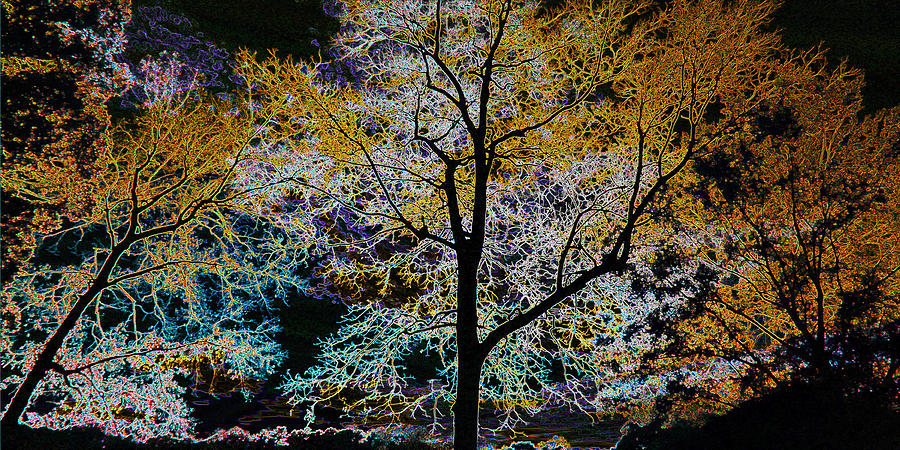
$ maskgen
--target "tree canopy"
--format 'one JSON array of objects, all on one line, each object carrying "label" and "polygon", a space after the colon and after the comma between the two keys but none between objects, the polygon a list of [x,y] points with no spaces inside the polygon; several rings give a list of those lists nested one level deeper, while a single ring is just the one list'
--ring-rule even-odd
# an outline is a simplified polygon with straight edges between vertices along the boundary
[{"label": "tree canopy", "polygon": [[[755,108],[746,127],[730,135],[717,149],[695,160],[693,186],[688,188],[700,202],[684,220],[693,224],[696,258],[712,272],[710,290],[685,302],[680,321],[665,322],[657,331],[672,338],[667,351],[662,345],[650,353],[646,361],[652,366],[686,364],[681,357],[728,360],[737,367],[734,379],[759,393],[800,381],[829,385],[846,393],[875,396],[887,404],[897,403],[900,358],[895,345],[898,329],[898,277],[900,248],[897,226],[897,143],[900,138],[896,108],[861,117],[861,73],[842,64],[829,65],[820,52],[795,54],[778,70],[779,94]],[[719,400],[735,401],[742,397],[738,390],[705,393]],[[667,353],[676,358],[667,360],[660,356]]]},{"label": "tree canopy", "polygon": [[[569,0],[346,0],[325,2],[324,11],[341,25],[328,44],[306,22],[278,44],[267,56],[232,48],[237,41],[260,47],[252,31],[216,29],[217,43],[198,30],[217,23],[154,7],[96,1],[22,4],[5,2],[3,87],[22,87],[23,96],[4,97],[3,220],[3,424],[60,429],[88,425],[142,442],[155,437],[198,439],[197,422],[184,394],[186,379],[215,396],[215,382],[246,392],[277,378],[284,396],[264,405],[307,424],[244,437],[286,441],[336,423],[315,415],[340,410],[366,428],[387,422],[416,423],[451,431],[455,448],[478,448],[482,429],[507,430],[546,414],[587,415],[592,421],[615,410],[652,426],[729,409],[762,392],[803,399],[820,389],[854,408],[874,402],[882,414],[900,402],[899,211],[900,113],[897,109],[862,115],[862,72],[824,58],[822,50],[789,51],[768,24],[777,5],[769,0]],[[276,367],[320,332],[315,365],[294,353],[287,378],[273,376]],[[166,3],[194,16],[207,3]],[[277,29],[301,9],[283,6]]]},{"label": "tree canopy", "polygon": [[[90,210],[58,231],[37,234],[33,267],[9,281],[3,292],[4,386],[15,391],[3,419],[5,424],[16,424],[33,396],[65,403],[54,411],[26,413],[25,423],[55,427],[96,424],[111,432],[143,440],[160,435],[186,436],[191,430],[190,410],[181,401],[174,375],[190,368],[194,358],[208,358],[238,378],[268,374],[283,356],[272,338],[278,327],[271,313],[286,284],[297,284],[290,271],[292,255],[272,253],[272,242],[280,240],[277,229],[264,221],[249,219],[236,199],[247,193],[231,190],[231,180],[251,141],[260,137],[256,124],[264,125],[269,117],[249,111],[238,115],[222,102],[211,99],[196,101],[175,87],[181,66],[169,59],[144,65],[149,73],[144,87],[147,97],[142,114],[111,129],[109,143],[98,152],[89,200]],[[31,174],[44,199],[72,195],[57,188],[55,171]]]},{"label": "tree canopy", "polygon": [[[473,446],[479,400],[492,401],[514,421],[521,409],[533,412],[553,402],[567,402],[591,412],[597,408],[604,365],[623,325],[622,309],[644,308],[631,302],[620,273],[668,235],[661,215],[654,212],[661,194],[691,159],[707,150],[745,120],[745,112],[772,94],[773,36],[760,31],[773,6],[746,2],[676,2],[663,10],[635,2],[570,2],[557,7],[515,2],[343,2],[342,29],[333,43],[341,56],[338,62],[316,63],[245,57],[242,73],[252,89],[270,102],[288,105],[277,126],[293,138],[259,144],[260,163],[246,166],[240,177],[249,187],[283,178],[291,182],[260,193],[254,204],[290,224],[327,258],[320,271],[326,281],[321,290],[353,304],[340,333],[323,339],[321,365],[284,384],[298,399],[333,400],[352,388],[364,393],[356,405],[368,411],[392,414],[422,412],[431,400],[454,399],[456,445]],[[403,358],[419,346],[442,357],[441,388],[411,401],[404,394]]]}]

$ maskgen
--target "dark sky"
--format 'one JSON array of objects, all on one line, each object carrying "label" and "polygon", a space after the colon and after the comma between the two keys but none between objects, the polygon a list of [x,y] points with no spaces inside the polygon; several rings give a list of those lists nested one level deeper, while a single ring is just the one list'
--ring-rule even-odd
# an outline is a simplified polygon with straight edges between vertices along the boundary
[{"label": "dark sky", "polygon": [[[783,0],[783,5],[776,17],[775,26],[782,29],[785,42],[793,47],[808,48],[824,42],[833,58],[849,57],[850,63],[866,71],[867,87],[864,91],[868,110],[900,104],[900,82],[896,81],[900,73],[900,0]],[[323,14],[320,0],[169,0],[161,2],[165,7],[182,12],[198,22],[199,28],[215,40],[226,43],[229,47],[245,46],[264,53],[267,48],[279,48],[282,54],[289,53],[299,56],[313,54],[321,49],[311,45],[312,38],[325,44],[328,34],[337,28],[335,22]],[[135,5],[157,3],[153,0],[136,0]]]},{"label": "dark sky", "polygon": [[847,57],[852,65],[864,69],[866,73],[867,87],[864,91],[867,110],[900,104],[900,15],[900,0],[783,0],[783,6],[776,16],[776,26],[782,28],[784,41],[789,45],[801,48],[812,47],[823,41],[830,50],[829,55],[836,58]]}]

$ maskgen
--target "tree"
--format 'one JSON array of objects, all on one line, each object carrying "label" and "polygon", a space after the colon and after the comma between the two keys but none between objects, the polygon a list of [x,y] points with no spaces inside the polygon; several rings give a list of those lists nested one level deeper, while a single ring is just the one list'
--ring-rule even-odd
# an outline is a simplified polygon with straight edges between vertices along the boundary
[{"label": "tree", "polygon": [[406,413],[426,410],[424,398],[405,395],[404,358],[417,348],[438,354],[445,365],[440,376],[453,394],[435,391],[437,398],[452,398],[455,448],[476,448],[480,400],[490,400],[514,416],[516,408],[536,411],[548,401],[569,401],[585,409],[596,403],[601,361],[616,337],[622,308],[631,308],[620,276],[652,243],[667,238],[654,212],[656,202],[689,161],[742,122],[744,112],[771,93],[769,55],[777,39],[760,31],[773,7],[767,3],[674,2],[664,10],[636,2],[569,2],[554,7],[531,2],[429,2],[349,1],[341,4],[343,28],[332,44],[342,54],[339,62],[327,64],[245,58],[241,71],[261,97],[291,104],[278,121],[295,139],[259,143],[260,162],[244,167],[240,178],[249,189],[283,178],[291,182],[259,193],[252,204],[292,225],[326,259],[319,269],[324,291],[352,305],[339,334],[323,339],[320,365],[284,384],[295,400],[346,401],[371,412]]},{"label": "tree", "polygon": [[703,228],[714,222],[715,238],[706,232],[707,243],[693,240],[704,264],[715,271],[709,292],[686,303],[681,322],[665,324],[671,343],[647,360],[658,360],[664,352],[675,365],[696,359],[726,361],[738,369],[735,378],[757,393],[800,381],[852,395],[865,394],[896,406],[900,392],[900,356],[897,345],[900,334],[900,295],[897,273],[900,268],[897,167],[900,133],[897,108],[862,117],[862,73],[841,63],[829,65],[820,51],[788,56],[778,73],[779,95],[751,111],[752,123],[695,162],[695,189],[701,201],[694,210]]},{"label": "tree", "polygon": [[[5,283],[22,265],[33,244],[29,239],[33,232],[48,232],[59,227],[64,218],[76,218],[92,207],[85,200],[97,153],[105,141],[109,117],[102,103],[128,85],[120,66],[114,59],[123,46],[123,29],[130,17],[128,2],[95,0],[91,1],[40,1],[3,3],[3,67],[2,90],[8,94],[3,96],[2,120],[3,174],[2,224],[5,231],[2,236],[2,278]],[[35,182],[34,174],[56,172],[57,178],[43,177],[43,183],[56,182],[61,190],[72,195],[42,198],[27,188]]]},{"label": "tree", "polygon": [[[200,357],[216,360],[239,377],[269,373],[281,356],[272,338],[277,326],[268,314],[284,283],[294,283],[288,259],[267,253],[272,241],[280,240],[276,229],[264,221],[250,220],[237,200],[248,193],[231,191],[232,178],[251,141],[262,138],[275,110],[243,110],[212,98],[198,103],[174,88],[184,68],[171,60],[145,63],[148,99],[141,114],[111,131],[111,144],[101,149],[92,181],[90,212],[60,231],[36,236],[35,267],[13,279],[3,290],[4,389],[16,388],[2,419],[3,426],[16,425],[36,394],[64,404],[51,413],[41,411],[24,418],[30,425],[67,426],[99,423],[109,431],[142,439],[161,434],[183,435],[189,431],[188,411],[179,401],[174,376]],[[30,190],[46,198],[69,195],[58,189],[54,173],[32,173]]]},{"label": "tree", "polygon": [[150,7],[142,6],[135,8],[133,17],[125,29],[127,44],[117,59],[127,66],[135,82],[128,91],[123,94],[117,103],[125,109],[134,109],[146,99],[143,91],[144,71],[139,63],[146,59],[174,58],[191,69],[183,71],[178,89],[185,90],[199,87],[208,92],[217,92],[220,97],[226,97],[224,90],[233,90],[235,84],[228,80],[230,74],[230,67],[234,62],[227,50],[204,38],[203,33],[198,33],[189,19],[182,15],[171,12],[159,6]]}]

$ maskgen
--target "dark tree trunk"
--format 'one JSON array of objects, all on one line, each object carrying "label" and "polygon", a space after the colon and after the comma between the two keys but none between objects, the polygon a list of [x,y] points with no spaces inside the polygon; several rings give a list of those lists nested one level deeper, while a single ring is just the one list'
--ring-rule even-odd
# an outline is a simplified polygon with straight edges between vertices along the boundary
[{"label": "dark tree trunk", "polygon": [[47,342],[32,367],[27,373],[23,382],[18,388],[0,422],[3,427],[17,426],[39,383],[53,367],[56,355],[66,338],[75,326],[86,309],[98,294],[109,286],[109,277],[118,260],[133,240],[133,236],[129,234],[128,238],[113,248],[91,284],[85,292],[81,294],[75,304]]},{"label": "dark tree trunk", "polygon": [[94,298],[102,289],[95,283],[83,294],[79,298],[72,309],[45,345],[34,364],[27,374],[24,380],[15,393],[2,419],[2,426],[6,427],[17,425],[39,383],[52,367],[56,354],[84,311]]},{"label": "dark tree trunk", "polygon": [[453,408],[454,418],[454,448],[458,450],[476,450],[479,431],[479,411],[480,377],[482,366],[481,358],[476,355],[459,353],[458,360],[457,389],[455,403]]},{"label": "dark tree trunk", "polygon": [[457,350],[457,391],[453,408],[454,420],[454,448],[458,450],[476,450],[479,428],[479,409],[480,377],[484,356],[477,335],[478,316],[477,311],[477,270],[480,258],[480,249],[469,253],[462,251],[459,255],[459,276],[457,290],[457,321],[456,328]]}]

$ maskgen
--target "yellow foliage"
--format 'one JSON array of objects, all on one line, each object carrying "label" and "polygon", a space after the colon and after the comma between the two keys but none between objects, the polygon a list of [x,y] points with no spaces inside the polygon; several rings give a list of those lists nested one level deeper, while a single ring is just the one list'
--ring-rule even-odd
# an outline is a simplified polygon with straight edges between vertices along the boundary
[{"label": "yellow foliage", "polygon": [[[864,315],[853,319],[853,326],[868,330],[900,317],[900,306],[889,299],[897,299],[900,292],[897,273],[900,268],[900,193],[897,181],[900,159],[891,150],[900,134],[897,108],[861,118],[861,72],[841,63],[831,67],[819,52],[789,55],[777,73],[778,93],[756,112],[756,121],[728,137],[720,148],[719,161],[731,161],[717,170],[730,170],[731,178],[709,187],[710,210],[688,199],[685,218],[698,224],[716,223],[716,229],[731,240],[725,249],[722,241],[713,239],[707,249],[708,261],[735,277],[734,285],[721,289],[718,297],[707,305],[709,314],[683,324],[683,330],[698,344],[706,343],[720,350],[746,351],[772,349],[796,337],[821,355],[827,339],[840,331],[839,312],[849,305],[845,295],[876,288],[884,294],[877,304],[864,305]],[[785,375],[781,368],[772,368],[775,379]]]}]

